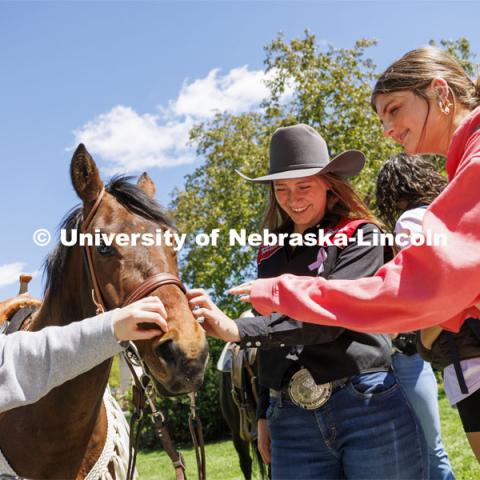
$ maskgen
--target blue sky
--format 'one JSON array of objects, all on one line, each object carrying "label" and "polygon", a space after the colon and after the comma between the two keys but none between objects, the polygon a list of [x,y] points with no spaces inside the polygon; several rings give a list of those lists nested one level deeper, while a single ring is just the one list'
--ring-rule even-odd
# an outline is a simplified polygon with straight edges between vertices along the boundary
[{"label": "blue sky", "polygon": [[[0,177],[0,299],[16,294],[18,272],[39,272],[44,258],[53,246],[39,247],[32,242],[32,233],[39,228],[46,228],[53,233],[64,214],[78,202],[69,180],[69,164],[73,147],[82,139],[93,154],[105,180],[114,172],[138,174],[146,169],[157,183],[158,200],[167,205],[173,188],[182,186],[184,176],[202,163],[184,143],[189,126],[212,115],[212,108],[237,112],[256,108],[264,92],[262,84],[263,47],[282,30],[287,40],[301,35],[308,27],[319,40],[340,47],[350,47],[359,38],[376,38],[380,43],[369,53],[381,69],[410,49],[426,44],[431,39],[468,37],[474,51],[480,53],[479,17],[480,3],[475,1],[208,1],[108,2],[8,2],[0,0],[0,63],[1,67],[0,138],[2,173]],[[32,294],[41,295],[41,276],[37,275],[31,287]]]}]

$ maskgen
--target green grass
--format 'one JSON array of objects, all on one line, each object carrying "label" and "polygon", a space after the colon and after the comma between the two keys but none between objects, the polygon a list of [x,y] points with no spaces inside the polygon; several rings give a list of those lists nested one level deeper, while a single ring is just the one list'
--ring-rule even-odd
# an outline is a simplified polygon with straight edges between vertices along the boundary
[{"label": "green grass", "polygon": [[[206,457],[207,479],[212,480],[216,479],[227,480],[242,479],[242,477],[235,450],[231,441],[224,441],[208,444],[206,447]],[[148,453],[140,453],[137,460],[137,465],[140,480],[175,480],[175,476],[173,468],[167,455],[162,452],[152,452]],[[190,480],[195,480],[197,476],[195,455],[192,449],[181,449],[184,456],[187,467],[187,475]]]},{"label": "green grass", "polygon": [[[441,388],[440,391],[440,406],[442,425],[442,435],[457,480],[475,480],[480,479],[480,467],[472,452],[465,436],[456,410],[451,408]],[[208,480],[233,480],[242,478],[237,456],[231,441],[224,441],[210,444],[206,446],[207,476]],[[139,473],[141,480],[152,480],[161,478],[166,480],[175,479],[173,469],[167,456],[162,452],[153,452],[149,453],[140,453],[137,462]],[[189,479],[196,479],[196,465],[194,453],[191,449],[181,449],[188,468]]]},{"label": "green grass", "polygon": [[455,476],[457,480],[476,480],[480,478],[480,467],[471,449],[462,427],[457,410],[451,407],[441,388],[440,387],[439,398],[441,423],[442,425],[442,436]]}]

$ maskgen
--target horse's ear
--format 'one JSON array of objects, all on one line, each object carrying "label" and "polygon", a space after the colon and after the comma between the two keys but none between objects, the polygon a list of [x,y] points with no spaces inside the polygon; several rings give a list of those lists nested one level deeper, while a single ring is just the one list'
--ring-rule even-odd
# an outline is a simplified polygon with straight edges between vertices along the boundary
[{"label": "horse's ear", "polygon": [[156,188],[155,184],[149,175],[145,172],[138,178],[137,185],[149,198],[154,199],[156,194]]},{"label": "horse's ear", "polygon": [[97,197],[103,187],[103,182],[101,181],[98,169],[93,159],[83,144],[79,144],[72,157],[70,168],[71,178],[73,186],[78,195],[83,201],[86,204],[93,202]]}]

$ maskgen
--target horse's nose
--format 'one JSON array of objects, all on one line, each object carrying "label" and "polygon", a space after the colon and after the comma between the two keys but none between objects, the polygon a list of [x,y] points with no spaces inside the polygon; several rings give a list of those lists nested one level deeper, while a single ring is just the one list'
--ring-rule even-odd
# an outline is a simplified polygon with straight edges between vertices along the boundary
[{"label": "horse's nose", "polygon": [[160,345],[155,348],[155,352],[158,357],[162,359],[171,367],[176,366],[180,351],[176,343],[171,339],[170,339],[160,344]]}]

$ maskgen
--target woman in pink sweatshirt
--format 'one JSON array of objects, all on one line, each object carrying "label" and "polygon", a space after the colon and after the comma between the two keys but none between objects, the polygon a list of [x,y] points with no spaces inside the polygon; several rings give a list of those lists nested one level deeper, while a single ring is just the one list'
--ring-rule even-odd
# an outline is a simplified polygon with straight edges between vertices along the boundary
[{"label": "woman in pink sweatshirt", "polygon": [[263,315],[276,311],[302,321],[331,326],[339,326],[363,332],[402,332],[439,325],[446,330],[457,332],[467,317],[478,317],[480,295],[480,79],[475,85],[455,59],[445,52],[433,46],[412,50],[390,66],[377,81],[372,96],[371,103],[383,125],[385,134],[402,145],[408,154],[421,154],[432,153],[446,156],[449,185],[427,210],[423,222],[423,233],[441,234],[444,241],[438,247],[425,244],[404,249],[390,262],[381,267],[373,277],[354,280],[336,280],[288,275],[253,281],[232,289],[231,294],[240,295]]}]

